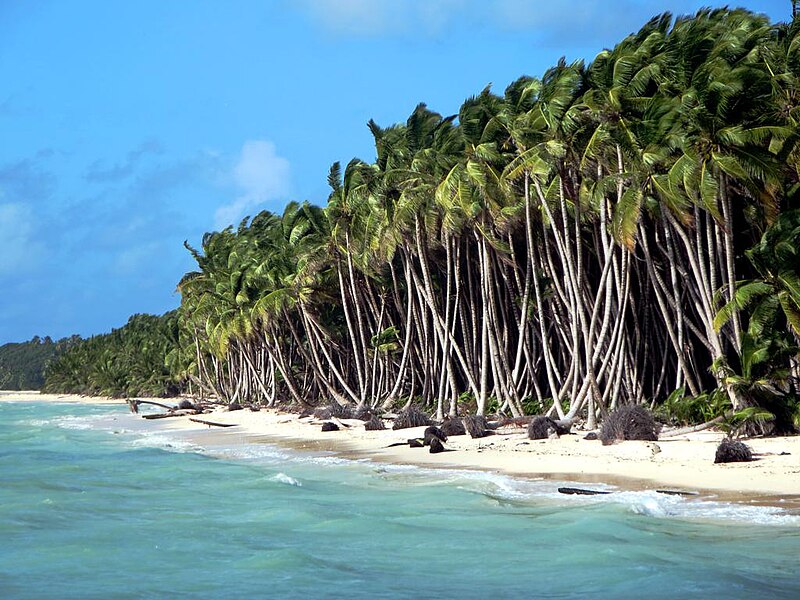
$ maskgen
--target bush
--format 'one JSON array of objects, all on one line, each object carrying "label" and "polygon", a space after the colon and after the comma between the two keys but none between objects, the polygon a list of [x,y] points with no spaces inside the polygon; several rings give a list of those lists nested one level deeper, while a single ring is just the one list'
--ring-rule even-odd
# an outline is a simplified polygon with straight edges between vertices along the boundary
[{"label": "bush", "polygon": [[626,440],[634,440],[657,441],[660,427],[649,410],[639,405],[629,405],[619,407],[608,416],[602,425],[599,437],[604,445],[607,445]]},{"label": "bush", "polygon": [[657,415],[665,422],[677,425],[691,425],[704,423],[724,414],[731,409],[731,404],[727,394],[724,390],[716,390],[696,396],[685,396],[685,388],[679,388],[671,393],[656,409]]},{"label": "bush", "polygon": [[546,411],[545,403],[549,406],[552,402],[548,403],[546,398],[544,403],[539,401],[538,399],[532,396],[526,396],[521,402],[522,408],[524,414],[533,415],[540,414]]}]

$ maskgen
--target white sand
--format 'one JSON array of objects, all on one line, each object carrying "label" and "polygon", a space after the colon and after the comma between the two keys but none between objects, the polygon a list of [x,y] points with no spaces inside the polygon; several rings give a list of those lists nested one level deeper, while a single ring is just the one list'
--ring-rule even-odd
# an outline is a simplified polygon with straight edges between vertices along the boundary
[{"label": "white sand", "polygon": [[45,394],[35,391],[14,391],[0,390],[0,401],[13,402],[32,402],[51,401],[73,403],[98,404],[118,404],[123,405],[127,402],[124,399],[104,397],[83,396],[72,394]]},{"label": "white sand", "polygon": [[[366,432],[360,420],[345,420],[337,432],[321,432],[321,421],[271,410],[220,412],[193,417],[220,423],[233,423],[236,427],[220,428],[191,422],[187,416],[156,420],[159,426],[210,432],[246,443],[270,442],[288,445],[298,449],[335,451],[347,456],[367,457],[377,461],[433,467],[474,469],[528,477],[540,477],[589,483],[604,482],[626,489],[672,489],[712,494],[726,500],[800,506],[800,436],[745,440],[758,458],[754,462],[717,465],[713,463],[716,446],[724,436],[721,432],[707,431],[649,442],[630,441],[610,446],[583,439],[583,432],[550,440],[528,440],[523,428],[509,428],[482,439],[472,439],[468,436],[451,437],[445,445],[449,452],[430,454],[427,448],[387,447],[391,444],[422,436],[423,428]],[[0,392],[0,400],[54,400],[64,402],[125,403],[121,400],[61,395],[41,395],[36,393]]]},{"label": "white sand", "polygon": [[520,476],[611,483],[627,489],[675,489],[712,494],[732,500],[757,500],[769,503],[785,500],[800,503],[800,436],[746,440],[758,457],[757,461],[716,465],[713,461],[717,445],[724,436],[721,432],[703,432],[649,442],[631,441],[604,447],[600,441],[584,440],[582,433],[549,440],[528,440],[526,431],[521,428],[506,429],[482,439],[472,439],[468,436],[450,437],[445,445],[449,452],[431,455],[427,448],[387,447],[391,444],[422,436],[425,427],[403,430],[365,431],[361,420],[347,420],[339,423],[349,425],[336,432],[321,432],[321,421],[269,410],[254,412],[242,410],[231,412],[220,411],[195,417],[221,423],[235,423],[238,427],[220,428],[194,423],[183,417],[164,419],[158,422],[185,429],[220,431],[221,435],[241,437],[241,441],[258,440],[289,444],[296,448],[333,450],[351,456],[367,457],[377,461],[435,467],[476,469]]}]

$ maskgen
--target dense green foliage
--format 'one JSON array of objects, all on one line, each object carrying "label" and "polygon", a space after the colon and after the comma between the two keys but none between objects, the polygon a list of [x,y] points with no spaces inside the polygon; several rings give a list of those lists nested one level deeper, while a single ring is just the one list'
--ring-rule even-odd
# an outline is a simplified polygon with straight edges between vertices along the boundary
[{"label": "dense green foliage", "polygon": [[43,385],[45,380],[44,375],[46,367],[61,353],[81,339],[77,336],[63,339],[55,342],[48,337],[42,338],[36,336],[29,341],[20,343],[8,343],[0,346],[0,389],[7,390],[39,390]]},{"label": "dense green foliage", "polygon": [[[798,323],[800,323],[799,237],[793,211],[800,193],[800,22],[774,24],[745,10],[703,10],[693,17],[672,18],[668,13],[653,20],[587,65],[562,60],[540,78],[522,77],[497,96],[488,88],[465,101],[457,115],[445,117],[418,105],[405,123],[383,128],[370,121],[377,159],[372,163],[356,159],[330,169],[331,192],[325,207],[290,202],[282,215],[263,212],[235,227],[204,235],[200,249],[187,246],[199,265],[180,282],[177,343],[167,358],[175,380],[225,400],[274,404],[327,402],[388,407],[414,401],[441,415],[458,412],[460,400],[474,406],[479,415],[493,409],[520,416],[528,406],[561,416],[583,416],[590,426],[620,404],[665,403],[665,409],[681,419],[705,418],[731,407],[741,415],[757,415],[758,426],[783,412],[790,423],[798,387]],[[93,369],[104,367],[86,391],[126,390],[145,373],[129,369],[127,344],[97,360],[88,349]],[[158,371],[158,382],[170,381],[166,371]]]},{"label": "dense green foliage", "polygon": [[177,394],[181,389],[179,383],[171,374],[166,362],[167,354],[175,349],[177,342],[177,315],[174,311],[159,317],[141,314],[132,316],[126,325],[109,333],[84,340],[70,348],[49,365],[46,371],[46,382],[42,390],[46,392],[71,393],[120,397],[147,396],[167,396]]}]

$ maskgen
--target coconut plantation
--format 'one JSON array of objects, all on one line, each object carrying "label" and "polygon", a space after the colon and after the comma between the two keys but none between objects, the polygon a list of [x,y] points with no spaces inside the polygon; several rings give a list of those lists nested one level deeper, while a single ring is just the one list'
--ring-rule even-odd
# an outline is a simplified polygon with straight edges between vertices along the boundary
[{"label": "coconut plantation", "polygon": [[199,247],[187,246],[198,267],[180,280],[181,308],[160,318],[135,316],[126,327],[73,348],[48,368],[46,391],[117,395],[189,393],[230,402],[303,407],[322,403],[385,410],[415,404],[440,420],[460,413],[581,417],[590,430],[618,405],[639,404],[659,408],[671,421],[700,423],[727,414],[750,432],[793,432],[800,416],[797,394],[800,287],[797,126],[800,113],[800,46],[797,23],[775,23],[745,10],[718,9],[677,18],[664,13],[588,63],[560,61],[539,77],[519,77],[500,94],[487,88],[464,101],[457,115],[442,115],[420,103],[402,123],[386,126],[369,121],[377,159],[333,163],[328,178],[330,194],[325,203],[290,202],[280,214],[265,211],[223,230],[205,234]]}]

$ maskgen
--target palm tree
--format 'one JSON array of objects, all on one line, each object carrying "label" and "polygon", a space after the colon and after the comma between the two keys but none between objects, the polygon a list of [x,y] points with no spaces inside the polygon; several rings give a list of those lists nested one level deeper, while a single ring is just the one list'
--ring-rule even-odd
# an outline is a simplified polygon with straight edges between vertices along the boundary
[{"label": "palm tree", "polygon": [[[730,378],[731,368],[741,371],[744,336],[760,318],[747,312],[772,294],[775,319],[794,319],[793,280],[771,255],[757,265],[743,260],[744,253],[781,214],[796,205],[800,179],[797,23],[772,27],[765,19],[741,10],[706,10],[677,20],[664,13],[587,65],[561,61],[540,78],[523,77],[511,84],[500,98],[488,88],[464,102],[457,116],[444,117],[420,103],[403,123],[384,128],[370,121],[377,159],[371,164],[358,159],[330,168],[327,206],[292,203],[279,215],[266,212],[204,237],[199,252],[190,248],[199,268],[181,281],[182,305],[177,318],[177,346],[169,353],[169,373],[220,399],[268,403],[322,401],[375,406],[420,400],[440,416],[457,413],[459,395],[474,396],[478,413],[496,409],[516,415],[534,408],[562,416],[585,416],[590,427],[617,403],[657,401],[684,385],[694,396],[715,385],[743,398],[747,391]],[[102,363],[101,343],[85,348],[86,360],[97,361],[96,380],[114,379]],[[155,384],[145,372],[148,362],[131,359],[136,379]],[[766,250],[794,244],[773,233],[764,242]],[[160,346],[142,329],[141,345],[155,356]]]}]

